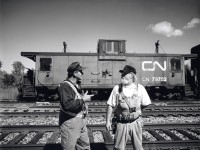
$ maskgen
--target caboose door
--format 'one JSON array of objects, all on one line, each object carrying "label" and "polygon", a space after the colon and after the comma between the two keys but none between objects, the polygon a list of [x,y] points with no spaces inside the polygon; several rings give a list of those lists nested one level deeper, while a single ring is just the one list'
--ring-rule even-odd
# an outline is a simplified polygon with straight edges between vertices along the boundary
[{"label": "caboose door", "polygon": [[168,63],[169,61],[169,85],[172,86],[178,85],[180,86],[185,84],[184,75],[183,60],[181,58],[175,57],[177,58],[169,58]]},{"label": "caboose door", "polygon": [[38,63],[39,61],[39,65],[37,65],[36,72],[37,77],[36,84],[37,85],[52,85],[54,83],[53,78],[53,74],[52,69],[53,59],[50,57],[43,56],[37,59],[39,59]]}]

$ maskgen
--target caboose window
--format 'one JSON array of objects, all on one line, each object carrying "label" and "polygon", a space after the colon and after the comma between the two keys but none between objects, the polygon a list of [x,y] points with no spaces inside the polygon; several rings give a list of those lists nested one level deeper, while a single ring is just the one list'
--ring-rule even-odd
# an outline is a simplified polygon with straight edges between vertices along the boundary
[{"label": "caboose window", "polygon": [[119,48],[118,49],[119,45],[118,47],[118,42],[106,42],[106,51],[109,53],[117,53]]},{"label": "caboose window", "polygon": [[40,58],[40,71],[51,71],[52,58],[51,60],[51,58]]},{"label": "caboose window", "polygon": [[181,71],[181,60],[179,59],[171,59],[170,63],[171,61],[171,71]]},{"label": "caboose window", "polygon": [[98,45],[98,52],[101,54],[110,53],[112,53],[119,54],[117,53],[121,54],[125,54],[125,40],[108,40],[100,39]]},{"label": "caboose window", "polygon": [[121,51],[120,48],[122,48],[118,45],[120,45],[120,42],[113,42],[114,50],[114,52],[120,52]]},{"label": "caboose window", "polygon": [[115,41],[117,42],[112,42],[108,41],[104,43],[103,44],[103,49],[108,53],[117,53],[122,51],[122,46],[121,42]]}]

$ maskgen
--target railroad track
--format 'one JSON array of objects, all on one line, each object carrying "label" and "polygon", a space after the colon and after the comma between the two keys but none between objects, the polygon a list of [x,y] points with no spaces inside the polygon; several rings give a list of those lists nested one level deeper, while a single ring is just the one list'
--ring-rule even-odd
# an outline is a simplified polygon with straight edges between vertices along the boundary
[{"label": "railroad track", "polygon": [[[152,105],[148,107],[143,111],[143,115],[144,117],[149,116],[176,116],[180,115],[185,116],[191,116],[200,115],[200,106],[195,105],[189,106],[158,106]],[[39,107],[13,108],[0,108],[0,116],[6,118],[10,117],[29,116],[58,116],[60,110],[58,106],[54,107],[55,106],[48,107],[50,106],[44,107],[41,106]],[[97,106],[90,105],[88,110],[90,115],[95,116],[104,116],[106,115],[107,107],[104,107],[104,105],[96,107]]]},{"label": "railroad track", "polygon": [[[5,119],[3,120],[7,119],[18,118],[20,117],[26,119],[24,118],[28,118],[33,119],[38,117],[39,118],[47,118],[51,117],[53,118],[57,118],[59,117],[59,113],[57,112],[45,112],[23,113],[17,113],[16,112],[12,113],[0,114],[0,120]],[[143,112],[142,117],[144,118],[155,117],[200,117],[200,113],[199,111],[191,112],[174,112],[170,111],[172,112]],[[92,118],[99,117],[106,117],[106,112],[91,112],[87,115]]]},{"label": "railroad track", "polygon": [[[0,127],[0,149],[11,150],[9,149],[25,150],[29,149],[33,150],[48,149],[61,149],[60,143],[59,130],[57,125],[50,125],[10,125],[4,125]],[[144,124],[143,128],[145,136],[143,134],[143,144],[144,148],[149,150],[168,149],[200,149],[200,123],[199,121],[195,123],[173,124]],[[32,118],[43,117],[50,117],[58,118],[59,108],[57,103],[17,103],[13,104],[7,103],[3,103],[0,108],[0,118],[5,119],[20,117],[28,117]],[[143,117],[156,116],[154,117],[164,116],[162,117],[173,116],[193,116],[199,118],[200,114],[200,107],[199,103],[189,103],[185,102],[180,104],[158,105],[152,105],[143,111]],[[110,134],[105,130],[105,124],[97,124],[93,125],[88,123],[89,135],[92,149],[98,150],[102,150],[107,149],[109,150],[113,148],[113,141]],[[105,117],[107,108],[106,102],[89,102],[89,116],[94,117]],[[20,144],[20,140],[21,141],[26,138],[29,133],[35,133],[31,140],[25,144]],[[45,144],[43,139],[46,133],[51,133],[51,137],[47,138]],[[99,134],[98,136],[102,137],[102,140],[96,142],[95,134]],[[127,145],[127,150],[131,150],[132,148],[129,141]],[[16,136],[11,139],[7,140],[6,138],[10,135]],[[179,137],[178,133],[183,136]],[[170,139],[165,139],[167,136]],[[166,137],[163,137],[164,134]],[[177,133],[173,133],[176,131]]]},{"label": "railroad track", "polygon": [[[37,108],[41,107],[46,108],[51,108],[57,107],[59,106],[59,102],[19,102],[15,101],[15,102],[4,101],[0,101],[0,108],[28,108],[26,107],[35,108],[33,107]],[[159,100],[155,102],[152,103],[155,104],[157,106],[200,106],[200,100],[190,101],[179,101],[175,100],[167,101],[159,101]],[[106,101],[98,101],[97,100],[88,102],[89,104],[89,106],[98,107],[107,107]]]},{"label": "railroad track", "polygon": [[[60,111],[59,107],[59,103],[47,103],[49,102],[41,103],[13,103],[4,103],[0,102],[2,103],[0,107],[0,117],[9,118],[7,117],[13,116],[11,117],[26,116],[54,116],[58,116],[59,111]],[[170,116],[170,115],[174,116],[181,115],[185,116],[190,115],[200,115],[200,103],[196,101],[192,103],[187,102],[178,104],[175,104],[171,103],[168,105],[163,105],[159,106],[155,105],[156,103],[155,104],[148,107],[143,111],[143,116]],[[94,101],[96,102],[90,102],[89,105],[89,114],[95,116],[105,116],[106,114],[107,107],[106,102],[98,102]]]},{"label": "railroad track", "polygon": [[[200,124],[158,124],[154,125],[150,124],[146,124],[143,128],[143,146],[145,150],[171,149],[200,149]],[[60,150],[61,148],[60,143],[60,139],[59,130],[58,126],[5,126],[1,128],[0,142],[1,141],[0,149],[9,150],[35,150],[52,149]],[[107,132],[104,125],[88,125],[88,132],[92,149],[97,150],[111,150],[113,147],[113,140],[109,132]],[[28,140],[23,140],[31,133],[37,133]],[[101,137],[98,142],[95,137],[96,133],[100,133]],[[126,150],[130,150],[132,149],[130,141],[127,144]],[[12,134],[16,135],[12,137],[9,140],[5,140],[5,138]],[[46,132],[51,133],[51,136],[44,139]],[[25,141],[25,145],[23,142],[21,141]]]}]

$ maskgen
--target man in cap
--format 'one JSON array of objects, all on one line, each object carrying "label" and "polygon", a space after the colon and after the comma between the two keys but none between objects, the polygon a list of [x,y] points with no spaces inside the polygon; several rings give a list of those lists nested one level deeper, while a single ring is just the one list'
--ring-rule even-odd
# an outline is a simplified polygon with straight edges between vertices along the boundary
[{"label": "man in cap", "polygon": [[68,75],[67,79],[62,83],[59,85],[58,90],[60,98],[60,106],[59,123],[61,135],[61,144],[64,150],[76,150],[74,149],[82,150],[82,149],[86,150],[90,150],[90,144],[86,126],[85,116],[87,111],[87,108],[85,102],[90,101],[90,100],[93,95],[88,95],[87,92],[85,94],[82,90],[80,84],[85,67],[81,66],[82,65],[78,62],[74,62],[67,68]]},{"label": "man in cap", "polygon": [[114,150],[124,150],[128,139],[130,137],[132,145],[134,150],[143,150],[142,143],[142,129],[141,110],[150,104],[151,104],[151,101],[147,93],[147,92],[143,86],[137,82],[136,70],[133,66],[126,65],[123,70],[120,70],[121,76],[121,84],[114,87],[109,98],[107,102],[108,105],[106,121],[106,127],[108,131],[114,130],[112,128],[112,124],[111,117],[113,109],[114,111],[114,115],[113,120],[115,120],[116,125],[116,129],[115,133],[114,140],[115,145]]}]

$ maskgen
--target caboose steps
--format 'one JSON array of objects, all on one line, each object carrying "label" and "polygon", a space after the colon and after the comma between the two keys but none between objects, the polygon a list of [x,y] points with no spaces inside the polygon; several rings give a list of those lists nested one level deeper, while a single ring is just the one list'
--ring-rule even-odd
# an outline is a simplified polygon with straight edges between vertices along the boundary
[{"label": "caboose steps", "polygon": [[188,97],[195,97],[195,93],[194,92],[189,84],[186,84],[185,87],[185,96]]},{"label": "caboose steps", "polygon": [[23,90],[23,97],[35,97],[36,95],[35,94],[35,90],[34,85],[24,85]]}]

